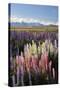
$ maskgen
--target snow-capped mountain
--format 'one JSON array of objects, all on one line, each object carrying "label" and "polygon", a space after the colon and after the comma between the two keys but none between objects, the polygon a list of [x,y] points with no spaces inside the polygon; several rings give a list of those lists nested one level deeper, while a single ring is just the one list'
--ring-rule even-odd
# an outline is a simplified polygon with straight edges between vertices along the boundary
[{"label": "snow-capped mountain", "polygon": [[13,26],[43,26],[43,24],[37,23],[32,23],[20,22],[22,23],[16,22],[11,22],[10,25]]},{"label": "snow-capped mountain", "polygon": [[53,22],[49,22],[38,20],[40,19],[27,18],[20,18],[12,17],[14,18],[10,18],[10,22],[9,22],[11,26],[40,26],[51,25],[49,24],[53,25],[55,25],[57,24]]}]

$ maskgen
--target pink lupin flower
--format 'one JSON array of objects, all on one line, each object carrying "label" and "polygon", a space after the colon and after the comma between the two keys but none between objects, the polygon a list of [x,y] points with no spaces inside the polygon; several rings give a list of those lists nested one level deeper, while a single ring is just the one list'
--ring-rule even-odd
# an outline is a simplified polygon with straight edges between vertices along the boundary
[{"label": "pink lupin flower", "polygon": [[48,69],[48,53],[46,51],[44,55],[45,61],[45,65],[47,71]]},{"label": "pink lupin flower", "polygon": [[39,61],[39,69],[41,72],[42,68],[42,64],[40,59]]},{"label": "pink lupin flower", "polygon": [[21,56],[19,56],[19,60],[20,68],[21,73],[20,71],[21,75],[21,83],[23,87],[24,84],[24,79],[23,81],[24,73],[24,60],[23,53],[21,51]]},{"label": "pink lupin flower", "polygon": [[19,57],[20,56],[16,55],[16,63],[18,66],[19,62]]},{"label": "pink lupin flower", "polygon": [[51,72],[52,61],[50,61],[49,64],[49,71]]},{"label": "pink lupin flower", "polygon": [[32,56],[32,68],[33,68],[35,72],[37,72],[36,67],[37,63],[36,62],[36,58],[35,60],[34,56]]},{"label": "pink lupin flower", "polygon": [[17,54],[16,58],[16,62],[17,66],[16,69],[17,67],[17,85],[19,85],[19,56]]}]

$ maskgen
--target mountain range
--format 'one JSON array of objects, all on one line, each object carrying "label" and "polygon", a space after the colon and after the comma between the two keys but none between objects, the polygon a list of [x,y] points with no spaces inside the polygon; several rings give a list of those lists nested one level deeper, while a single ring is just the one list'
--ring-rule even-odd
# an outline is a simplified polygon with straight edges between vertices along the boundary
[{"label": "mountain range", "polygon": [[29,22],[31,23],[23,22],[12,22],[11,21],[10,26],[43,26],[45,25],[39,23],[35,23],[33,22],[34,23]]}]

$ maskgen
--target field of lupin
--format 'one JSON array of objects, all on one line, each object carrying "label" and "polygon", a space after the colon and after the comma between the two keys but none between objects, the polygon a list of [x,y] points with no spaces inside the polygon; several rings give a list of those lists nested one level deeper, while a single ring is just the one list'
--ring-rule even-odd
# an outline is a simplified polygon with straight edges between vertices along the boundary
[{"label": "field of lupin", "polygon": [[9,63],[9,82],[10,86],[22,86],[37,85],[52,84],[57,84],[58,82],[58,31],[53,31],[53,30],[49,32],[50,31],[45,32],[47,31],[37,31],[36,29],[34,32],[32,28],[32,31],[27,30],[25,31],[26,30],[22,31],[12,30],[9,31],[10,35],[10,43],[9,52],[10,50],[9,54],[10,52]]}]

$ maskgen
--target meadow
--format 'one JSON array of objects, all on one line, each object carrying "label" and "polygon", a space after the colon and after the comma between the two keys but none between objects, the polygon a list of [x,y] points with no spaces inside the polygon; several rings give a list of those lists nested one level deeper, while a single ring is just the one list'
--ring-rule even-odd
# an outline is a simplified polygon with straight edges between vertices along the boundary
[{"label": "meadow", "polygon": [[9,63],[10,61],[9,66],[9,85],[12,86],[21,86],[32,85],[36,85],[53,84],[57,84],[58,82],[58,26],[52,25],[48,25],[50,26],[33,27],[35,26],[31,27],[10,27],[8,33],[9,31],[9,44],[10,42],[9,47]]}]

